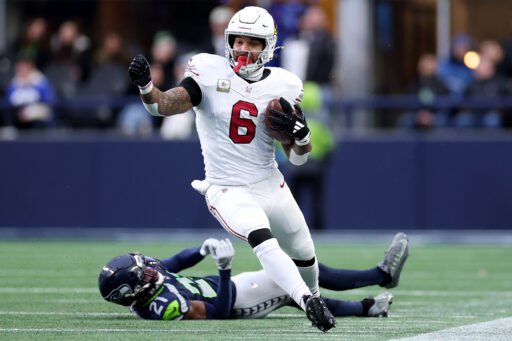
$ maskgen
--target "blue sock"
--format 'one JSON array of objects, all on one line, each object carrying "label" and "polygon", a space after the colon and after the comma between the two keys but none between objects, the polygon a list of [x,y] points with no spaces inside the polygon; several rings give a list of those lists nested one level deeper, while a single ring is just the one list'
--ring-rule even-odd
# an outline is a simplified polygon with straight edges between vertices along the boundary
[{"label": "blue sock", "polygon": [[363,304],[359,301],[346,301],[326,298],[322,296],[328,308],[334,316],[338,317],[347,316],[363,316]]},{"label": "blue sock", "polygon": [[378,285],[383,284],[387,280],[385,274],[381,269],[377,267],[367,270],[353,270],[337,269],[329,267],[319,262],[319,284],[321,288],[339,291],[353,289],[373,285]]}]

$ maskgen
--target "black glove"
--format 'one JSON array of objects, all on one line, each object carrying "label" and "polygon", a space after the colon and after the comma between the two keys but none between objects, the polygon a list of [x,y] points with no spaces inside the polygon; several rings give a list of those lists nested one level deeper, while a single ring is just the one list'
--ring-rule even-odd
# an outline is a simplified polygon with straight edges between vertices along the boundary
[{"label": "black glove", "polygon": [[146,58],[141,54],[139,54],[135,57],[134,57],[128,68],[128,72],[132,82],[136,85],[141,88],[146,87],[151,81],[150,70],[150,66]]},{"label": "black glove", "polygon": [[294,107],[296,111],[295,114],[291,104],[282,97],[279,99],[282,109],[283,107],[283,112],[271,109],[271,114],[268,118],[271,124],[270,128],[277,131],[283,132],[291,136],[298,141],[302,141],[307,138],[304,144],[308,144],[309,140],[310,131],[307,125],[305,117],[303,112],[299,105],[295,103]]}]

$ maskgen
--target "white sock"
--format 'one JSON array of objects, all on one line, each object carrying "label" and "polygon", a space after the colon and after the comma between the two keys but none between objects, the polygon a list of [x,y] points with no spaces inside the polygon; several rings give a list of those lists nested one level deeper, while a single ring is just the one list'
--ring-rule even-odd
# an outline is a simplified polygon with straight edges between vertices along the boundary
[{"label": "white sock", "polygon": [[319,283],[318,281],[319,273],[318,263],[315,256],[315,261],[314,265],[306,267],[301,267],[299,266],[297,267],[303,279],[308,286],[311,292],[316,296],[320,296]]},{"label": "white sock", "polygon": [[305,311],[305,304],[301,298],[305,295],[311,295],[311,292],[301,276],[301,275],[292,259],[280,248],[277,239],[273,238],[263,242],[253,249],[263,268],[270,276],[275,283],[279,286]]}]

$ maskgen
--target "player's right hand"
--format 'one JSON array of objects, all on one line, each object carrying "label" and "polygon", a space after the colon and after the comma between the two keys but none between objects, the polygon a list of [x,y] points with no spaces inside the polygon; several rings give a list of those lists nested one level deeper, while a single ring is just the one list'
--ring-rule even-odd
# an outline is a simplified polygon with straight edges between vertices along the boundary
[{"label": "player's right hand", "polygon": [[229,239],[220,240],[218,246],[212,250],[211,255],[217,266],[218,270],[226,270],[231,269],[231,262],[234,255],[234,249]]},{"label": "player's right hand", "polygon": [[131,81],[136,85],[141,88],[145,88],[151,81],[150,70],[150,66],[148,60],[141,54],[137,54],[139,55],[135,56],[129,66],[128,71]]},{"label": "player's right hand", "polygon": [[212,249],[213,250],[218,246],[220,241],[216,239],[212,238],[209,238],[204,241],[199,251],[202,256],[205,256],[212,253]]}]

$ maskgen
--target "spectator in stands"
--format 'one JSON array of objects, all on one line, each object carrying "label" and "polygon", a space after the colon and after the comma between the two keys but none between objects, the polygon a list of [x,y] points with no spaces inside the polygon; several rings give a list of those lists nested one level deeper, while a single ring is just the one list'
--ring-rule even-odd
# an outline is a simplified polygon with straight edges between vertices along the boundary
[{"label": "spectator in stands", "polygon": [[209,18],[209,23],[211,34],[210,40],[208,43],[211,45],[205,47],[204,52],[211,53],[223,56],[225,55],[225,38],[224,31],[228,25],[229,21],[234,14],[234,11],[229,7],[224,5],[215,7],[210,13]]},{"label": "spectator in stands", "polygon": [[90,38],[80,32],[79,26],[76,21],[69,20],[63,22],[59,27],[58,32],[51,37],[52,58],[67,62],[75,66],[76,71],[79,75],[80,82],[83,82],[88,79],[90,72],[92,62]]},{"label": "spectator in stands", "polygon": [[473,40],[469,35],[460,33],[455,36],[452,41],[451,52],[449,57],[440,62],[438,74],[450,91],[451,94],[456,98],[461,98],[465,90],[465,89],[473,79],[472,70],[464,64],[464,55],[473,48]]},{"label": "spectator in stands", "polygon": [[[308,7],[310,1],[297,1],[275,0],[270,2],[270,4],[267,9],[269,13],[275,18],[278,31],[278,36],[276,46],[283,46],[286,40],[295,38],[298,36],[300,28],[300,19]],[[270,66],[282,66],[281,62],[281,52],[284,52],[284,48],[283,50],[276,50],[274,57],[275,58],[266,65]]]},{"label": "spectator in stands", "polygon": [[44,68],[49,61],[50,57],[50,39],[48,29],[48,24],[45,18],[39,17],[35,17],[28,21],[27,25],[21,37],[16,41],[11,49],[15,54],[21,54],[34,61],[36,67],[40,70],[44,70]]},{"label": "spectator in stands", "polygon": [[165,88],[169,88],[175,85],[176,81],[174,73],[174,67],[177,49],[177,43],[174,37],[170,32],[166,31],[159,31],[154,35],[153,42],[151,47],[151,51],[150,62],[160,64],[163,68],[165,76],[164,83],[161,85]]},{"label": "spectator in stands", "polygon": [[102,43],[95,55],[95,65],[103,65],[111,63],[120,65],[124,66],[130,59],[126,52],[124,48],[125,45],[122,36],[117,32],[110,32],[105,35],[102,40]]},{"label": "spectator in stands", "polygon": [[[95,56],[95,63],[89,78],[80,90],[80,94],[84,99],[97,98],[109,99],[109,100],[121,97],[125,95],[129,86],[129,80],[126,74],[126,62],[124,48],[124,41],[119,33],[114,32],[104,35],[100,48]],[[90,127],[109,128],[115,126],[115,122],[119,109],[108,103],[98,106],[94,108],[80,108],[80,110],[74,110],[77,115],[76,119],[80,121],[83,126]]]},{"label": "spectator in stands", "polygon": [[512,35],[510,35],[502,42],[501,46],[503,51],[503,58],[501,62],[498,67],[499,72],[509,79],[512,79]]},{"label": "spectator in stands", "polygon": [[94,68],[85,89],[87,93],[92,95],[115,96],[121,96],[125,94],[129,85],[129,80],[125,73],[126,65],[130,59],[127,55],[124,49],[124,41],[120,34],[116,32],[112,32],[107,34],[103,37],[101,45],[95,56]]},{"label": "spectator in stands", "polygon": [[[90,51],[89,52],[90,43],[87,37],[79,33],[77,22],[71,21],[65,21],[60,25],[57,33],[53,35],[51,42],[51,58],[49,62],[43,70],[52,84],[55,90],[56,98],[63,102],[72,100],[76,98],[80,92],[84,82],[88,78],[91,66]],[[72,109],[64,106],[56,108],[55,112],[58,119],[58,124],[64,126],[81,126],[82,122],[76,119],[76,112]]]},{"label": "spectator in stands", "polygon": [[493,62],[496,66],[496,72],[502,76],[507,78],[504,67],[503,69],[504,52],[502,46],[495,40],[490,39],[484,40],[479,44],[479,51],[481,59],[488,59]]},{"label": "spectator in stands", "polygon": [[311,216],[307,223],[315,230],[320,230],[326,228],[325,223],[325,209],[326,205],[324,204],[326,175],[330,162],[332,153],[335,146],[334,136],[325,120],[322,117],[320,113],[323,101],[321,88],[316,82],[306,81],[304,84],[304,96],[301,104],[310,129],[312,142],[315,146],[310,153],[308,162],[300,167],[287,163],[283,163],[291,191],[303,210],[306,204],[306,199],[310,199],[311,209]]},{"label": "spectator in stands", "polygon": [[335,59],[335,42],[333,37],[327,28],[328,17],[324,9],[318,6],[312,6],[307,8],[302,17],[300,23],[300,30],[298,38],[288,39],[284,42],[284,48],[282,54],[281,65],[285,68],[298,75],[302,80],[314,82],[321,87],[323,100],[321,108],[317,111],[317,115],[323,115],[326,119],[329,115],[326,104],[332,98],[333,90],[333,75]]},{"label": "spectator in stands", "polygon": [[446,127],[449,121],[448,110],[437,109],[432,106],[435,101],[441,96],[448,96],[451,92],[437,75],[437,60],[435,55],[431,54],[424,54],[419,59],[417,67],[418,76],[416,81],[410,86],[409,93],[417,98],[421,104],[420,110],[408,111],[400,120],[399,125],[406,128],[427,129],[438,127]]},{"label": "spectator in stands", "polygon": [[[506,79],[496,73],[496,66],[494,61],[488,58],[482,58],[478,66],[475,70],[475,80],[469,84],[464,93],[464,98],[473,99],[484,99],[510,95],[509,88]],[[469,106],[461,109],[453,119],[453,125],[457,127],[468,128],[497,128],[502,127],[503,120],[502,111],[498,108],[488,107],[480,109]]]},{"label": "spectator in stands", "polygon": [[37,68],[34,61],[29,57],[22,55],[18,59],[15,65],[15,75],[8,85],[5,96],[6,100],[12,107],[6,114],[8,114],[4,121],[9,125],[22,129],[29,128],[42,128],[54,126],[54,117],[52,107],[55,97],[53,87],[44,74],[41,73]]},{"label": "spectator in stands", "polygon": [[318,6],[312,6],[307,9],[301,20],[300,32],[299,37],[308,43],[308,54],[306,68],[305,80],[314,82],[320,85],[325,97],[325,88],[330,87],[333,80],[333,74],[335,57],[336,45],[333,37],[327,28],[328,18],[324,9]]}]

